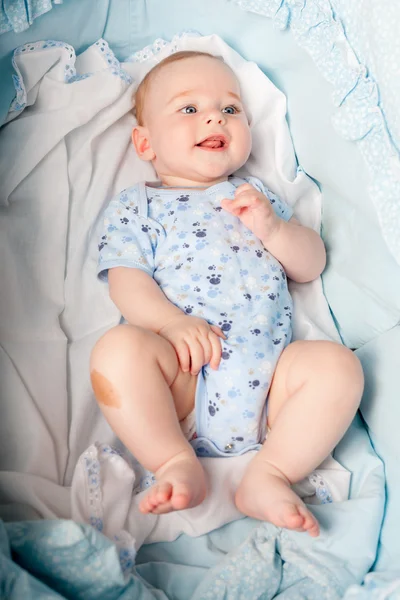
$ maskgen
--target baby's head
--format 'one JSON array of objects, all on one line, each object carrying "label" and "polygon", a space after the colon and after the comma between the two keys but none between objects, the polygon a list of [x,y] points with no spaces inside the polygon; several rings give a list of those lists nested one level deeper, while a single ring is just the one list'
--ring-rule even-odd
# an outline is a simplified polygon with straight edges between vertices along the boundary
[{"label": "baby's head", "polygon": [[136,93],[136,114],[138,125],[133,129],[132,138],[138,155],[141,159],[151,161],[159,177],[164,184],[174,186],[206,186],[224,180],[247,161],[251,148],[251,136],[249,124],[242,104],[239,83],[232,70],[220,58],[200,52],[177,52],[162,61],[148,73],[139,86]]}]

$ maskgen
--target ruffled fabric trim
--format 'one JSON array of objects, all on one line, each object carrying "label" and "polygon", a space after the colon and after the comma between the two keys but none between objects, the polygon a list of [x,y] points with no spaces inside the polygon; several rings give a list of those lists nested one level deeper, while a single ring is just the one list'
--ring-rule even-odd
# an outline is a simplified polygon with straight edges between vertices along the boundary
[{"label": "ruffled fabric trim", "polygon": [[273,20],[278,29],[290,29],[297,44],[308,52],[323,76],[334,87],[333,102],[337,109],[333,117],[333,124],[336,130],[344,139],[356,142],[366,163],[370,177],[369,190],[387,246],[397,262],[400,266],[400,156],[392,141],[385,118],[379,104],[379,91],[377,83],[368,75],[367,68],[360,63],[347,38],[340,19],[333,9],[330,0],[230,0],[242,9],[262,15]]},{"label": "ruffled fabric trim", "polygon": [[[93,75],[93,73],[78,73],[75,67],[76,57],[74,48],[64,42],[51,40],[37,42],[24,44],[16,49],[13,54],[12,63],[15,72],[12,76],[16,94],[10,106],[7,121],[15,117],[26,107],[27,101],[27,93],[25,87],[24,81],[18,66],[18,58],[20,55],[44,51],[59,48],[61,52],[59,62],[63,69],[63,79],[65,83],[72,83],[84,79]],[[124,70],[105,40],[99,39],[92,47],[101,56],[104,63],[104,68],[110,70],[112,74],[118,77],[128,85],[132,83],[132,79],[128,73]]]},{"label": "ruffled fabric trim", "polygon": [[161,38],[157,38],[153,43],[134,53],[128,57],[127,62],[144,62],[151,58],[156,58],[159,53],[166,47],[169,46],[169,54],[177,53],[179,41],[186,36],[198,37],[202,37],[200,33],[192,29],[188,29],[176,34],[170,42]]},{"label": "ruffled fabric trim", "polygon": [[[101,461],[109,455],[121,456],[120,452],[106,444],[95,444],[86,451],[83,456],[83,462],[85,470],[86,482],[86,491],[90,508],[89,523],[98,531],[102,534],[104,527],[103,500],[102,495]],[[129,574],[135,564],[136,552],[134,540],[126,531],[122,530],[113,536],[112,540],[117,547],[119,560],[122,570],[125,575]]]},{"label": "ruffled fabric trim", "polygon": [[15,33],[19,33],[29,28],[35,19],[52,9],[53,5],[62,4],[64,0],[3,0],[0,9],[0,34],[13,30]]}]

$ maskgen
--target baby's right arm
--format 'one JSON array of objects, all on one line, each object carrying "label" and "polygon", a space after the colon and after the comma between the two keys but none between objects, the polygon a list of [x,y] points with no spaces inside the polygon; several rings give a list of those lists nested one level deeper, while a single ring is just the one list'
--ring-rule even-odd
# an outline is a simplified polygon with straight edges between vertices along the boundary
[{"label": "baby's right arm", "polygon": [[125,267],[115,267],[108,270],[108,276],[110,296],[128,323],[148,329],[166,338],[173,346],[177,354],[182,370],[197,375],[202,366],[209,363],[212,368],[217,369],[221,359],[221,343],[219,338],[225,338],[221,329],[200,318],[187,315],[167,299],[165,295],[151,276],[140,269]]}]

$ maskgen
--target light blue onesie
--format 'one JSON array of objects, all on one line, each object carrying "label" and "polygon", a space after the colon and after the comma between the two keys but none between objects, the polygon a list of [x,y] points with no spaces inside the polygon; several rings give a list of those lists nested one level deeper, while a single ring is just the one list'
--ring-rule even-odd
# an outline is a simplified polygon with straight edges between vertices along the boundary
[{"label": "light blue onesie", "polygon": [[239,454],[258,447],[265,437],[266,417],[266,398],[278,358],[291,338],[292,301],[288,290],[286,277],[281,265],[263,246],[259,239],[234,216],[221,208],[221,198],[233,198],[237,186],[249,182],[268,197],[277,215],[287,221],[292,215],[292,209],[280,200],[257,179],[250,177],[245,180],[233,177],[206,190],[155,188],[141,183],[123,191],[110,202],[104,214],[104,227],[99,246],[98,276],[106,281],[108,269],[119,266],[139,268],[153,277],[169,300],[189,315],[200,317],[221,328],[227,337],[222,343],[222,359],[217,372],[205,365],[199,374],[195,404],[197,438],[191,442],[201,456],[222,456]]}]

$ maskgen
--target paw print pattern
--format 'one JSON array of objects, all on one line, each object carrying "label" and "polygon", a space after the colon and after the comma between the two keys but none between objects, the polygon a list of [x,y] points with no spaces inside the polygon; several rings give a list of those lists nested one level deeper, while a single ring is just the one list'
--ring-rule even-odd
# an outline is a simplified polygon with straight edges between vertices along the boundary
[{"label": "paw print pattern", "polygon": [[251,294],[247,293],[243,294],[243,296],[245,299],[250,301],[252,297]]},{"label": "paw print pattern", "polygon": [[250,330],[250,333],[255,336],[259,336],[261,334],[261,330],[257,328]]},{"label": "paw print pattern", "polygon": [[232,322],[233,321],[222,320],[224,321],[219,322],[218,324],[220,327],[222,331],[226,332],[231,330]]},{"label": "paw print pattern", "polygon": [[231,246],[231,250],[236,253],[239,252],[240,249],[239,246],[238,246],[234,245],[236,246]]},{"label": "paw print pattern", "polygon": [[221,358],[224,360],[229,360],[233,351],[232,350],[225,347],[224,346],[221,354]]},{"label": "paw print pattern", "polygon": [[243,418],[253,418],[255,415],[255,413],[246,409],[242,414]]},{"label": "paw print pattern", "polygon": [[107,236],[105,235],[103,235],[99,244],[98,247],[99,253],[106,245],[107,247]]},{"label": "paw print pattern", "polygon": [[126,217],[124,217],[120,219],[120,222],[123,224],[127,224],[129,223],[129,219]]},{"label": "paw print pattern", "polygon": [[204,237],[203,239],[199,239],[195,245],[196,250],[201,250],[208,246],[209,244],[208,242],[204,240]]},{"label": "paw print pattern", "polygon": [[272,293],[269,293],[268,296],[269,299],[273,301],[276,299],[276,294]]},{"label": "paw print pattern", "polygon": [[262,258],[263,254],[262,250],[258,249],[257,250],[256,248],[255,253],[258,258]]},{"label": "paw print pattern", "polygon": [[141,228],[142,231],[146,233],[150,230],[150,226],[146,225],[142,225]]},{"label": "paw print pattern", "polygon": [[185,311],[187,314],[191,314],[193,311],[193,306],[189,305],[187,306],[185,306]]},{"label": "paw print pattern", "polygon": [[206,229],[203,228],[203,229],[198,228],[195,232],[194,230],[193,232],[198,238],[202,238],[206,237],[207,234]]},{"label": "paw print pattern", "polygon": [[219,410],[219,409],[214,401],[213,403],[210,399],[208,406],[208,411],[211,417],[214,417]]},{"label": "paw print pattern", "polygon": [[218,285],[221,283],[221,279],[222,275],[220,274],[214,274],[211,276],[207,276],[207,278],[212,285]]},{"label": "paw print pattern", "polygon": [[189,196],[187,195],[182,195],[177,198],[177,200],[180,202],[188,202],[189,200]]},{"label": "paw print pattern", "polygon": [[277,339],[273,339],[272,341],[274,345],[279,345],[281,343],[282,339],[280,338],[275,338]]},{"label": "paw print pattern", "polygon": [[251,389],[255,389],[260,385],[260,381],[256,379],[248,382],[249,386]]},{"label": "paw print pattern", "polygon": [[228,391],[228,397],[233,398],[239,397],[241,396],[241,392],[239,388],[232,386]]},{"label": "paw print pattern", "polygon": [[290,318],[292,317],[292,313],[290,309],[290,306],[285,306],[284,309],[286,311],[288,311],[284,314]]}]

